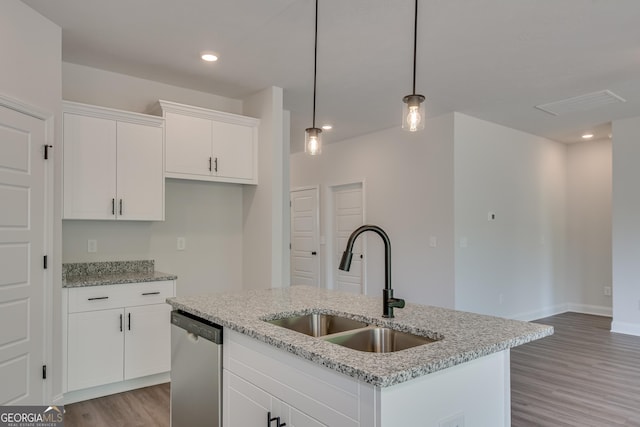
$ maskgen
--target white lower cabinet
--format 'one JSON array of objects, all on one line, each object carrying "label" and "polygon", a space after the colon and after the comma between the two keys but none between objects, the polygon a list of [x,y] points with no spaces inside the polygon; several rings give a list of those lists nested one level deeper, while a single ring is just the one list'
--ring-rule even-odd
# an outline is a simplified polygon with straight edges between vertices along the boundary
[{"label": "white lower cabinet", "polygon": [[223,427],[278,426],[277,419],[268,424],[266,417],[279,418],[280,424],[289,427],[311,427],[334,426],[349,427],[374,425],[374,387],[345,376],[225,328],[224,332],[223,361]]},{"label": "white lower cabinet", "polygon": [[256,386],[225,370],[223,379],[223,383],[228,388],[225,405],[225,426],[230,427],[265,426],[278,427],[286,424],[287,427],[322,427],[326,425],[283,402]]},{"label": "white lower cabinet", "polygon": [[175,281],[143,282],[142,283],[87,287],[66,289],[67,294],[67,384],[66,391],[70,392],[139,378],[156,374],[169,372],[171,367],[170,332],[170,318],[171,306],[163,302],[167,298],[175,295]]},{"label": "white lower cabinet", "polygon": [[[508,349],[392,386],[381,388],[313,363],[267,344],[225,328],[223,352],[223,427],[278,427],[277,420],[267,423],[267,413],[273,418],[280,417],[280,427],[285,422],[287,427],[310,427],[329,426],[351,427],[444,426],[463,425],[467,427],[508,427],[510,423],[510,361]],[[370,355],[382,361],[381,355]],[[353,357],[363,357],[360,353]]]}]

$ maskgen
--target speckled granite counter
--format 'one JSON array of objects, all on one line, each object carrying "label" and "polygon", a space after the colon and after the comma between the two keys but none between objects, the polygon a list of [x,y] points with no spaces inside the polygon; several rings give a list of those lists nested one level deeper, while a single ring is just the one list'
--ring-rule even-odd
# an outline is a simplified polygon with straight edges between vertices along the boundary
[{"label": "speckled granite counter", "polygon": [[105,262],[83,263],[71,263],[63,264],[63,268],[62,287],[66,288],[120,284],[173,280],[178,278],[174,275],[155,271],[153,260],[142,260],[140,261],[121,261]]},{"label": "speckled granite counter", "polygon": [[[520,345],[553,334],[553,328],[549,326],[408,303],[404,309],[395,309],[395,319],[382,318],[382,303],[380,298],[355,295],[303,286],[289,288],[171,298],[167,300],[175,309],[179,309],[249,336],[329,368],[380,387],[387,387],[479,358],[486,355]],[[298,314],[306,314],[312,312],[333,313],[381,326],[386,326],[415,334],[443,338],[433,343],[393,353],[378,354],[356,351],[268,323],[263,321]]]}]

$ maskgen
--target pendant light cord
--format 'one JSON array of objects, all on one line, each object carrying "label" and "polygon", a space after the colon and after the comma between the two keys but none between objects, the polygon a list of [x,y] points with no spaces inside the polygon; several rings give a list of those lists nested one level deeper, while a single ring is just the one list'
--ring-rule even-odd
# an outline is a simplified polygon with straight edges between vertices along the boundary
[{"label": "pendant light cord", "polygon": [[[417,45],[417,34],[418,12],[418,0],[415,0],[415,4],[414,25],[414,40],[413,63],[413,95],[417,94],[416,93],[416,67]],[[315,98],[315,93],[314,96]]]},{"label": "pendant light cord", "polygon": [[[318,0],[316,0],[315,13],[315,27],[314,62],[314,78],[313,101],[313,123],[312,127],[314,128],[316,127],[315,123],[316,111],[316,90],[317,68],[317,49],[318,27]],[[415,81],[414,84],[415,87]]]}]

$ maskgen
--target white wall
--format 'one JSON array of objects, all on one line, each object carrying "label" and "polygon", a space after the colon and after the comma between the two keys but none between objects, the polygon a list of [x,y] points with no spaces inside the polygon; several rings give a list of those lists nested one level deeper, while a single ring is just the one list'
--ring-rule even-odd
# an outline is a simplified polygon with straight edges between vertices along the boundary
[{"label": "white wall", "polygon": [[288,157],[288,142],[285,138],[284,130],[285,116],[283,108],[283,92],[281,88],[270,87],[244,99],[244,114],[260,118],[258,158],[258,186],[246,186],[243,190],[243,225],[244,229],[243,246],[243,280],[245,288],[257,288],[280,287],[289,282],[284,277],[289,272],[284,270],[283,256],[288,256],[288,243],[284,239],[285,233],[283,219],[286,196],[285,184],[288,180],[286,176]]},{"label": "white wall", "polygon": [[612,284],[611,248],[612,172],[612,143],[609,139],[572,144],[567,147],[567,297],[570,310],[612,316],[612,297],[604,295],[603,288]]},{"label": "white wall", "polygon": [[[412,302],[449,307],[454,305],[453,221],[453,114],[429,120],[424,132],[414,134],[395,128],[325,146],[321,156],[311,157],[299,152],[291,156],[291,188],[320,185],[320,206],[328,206],[329,186],[365,181],[366,219],[368,223],[379,225],[389,234],[392,247],[392,284],[396,296]],[[380,239],[372,233],[366,241],[368,293],[379,297],[384,286],[384,250]],[[322,265],[326,265],[331,249],[327,244],[320,252]],[[321,212],[321,235],[327,235],[327,212]],[[428,243],[431,236],[438,238],[437,248],[431,248]]]},{"label": "white wall", "polygon": [[[177,295],[189,295],[242,288],[242,280],[243,186],[238,184],[226,184],[192,181],[166,180],[166,222],[88,221],[63,220],[63,262],[70,262],[145,259],[156,259],[156,269],[178,275]],[[242,113],[242,101],[227,98],[88,67],[65,63],[63,67],[63,99],[137,112],[148,112],[160,98],[234,113]],[[88,254],[86,248],[88,239],[98,240],[98,253]],[[176,251],[176,237],[186,237],[186,251]]]},{"label": "white wall", "polygon": [[[63,221],[63,259],[67,262],[90,262],[120,260],[154,259],[156,270],[176,274],[178,278],[177,294],[181,296],[203,294],[226,290],[239,290],[242,286],[242,189],[240,184],[231,184],[167,179],[165,195],[166,201],[164,222],[138,221]],[[98,253],[87,253],[87,239],[97,239]],[[177,237],[186,237],[186,248],[183,252],[176,249]]]},{"label": "white wall", "polygon": [[[455,225],[456,242],[455,269],[455,303],[456,309],[516,318],[533,319],[564,310],[565,298],[564,280],[565,228],[566,149],[565,145],[461,114],[455,113]],[[488,221],[488,212],[495,212],[496,220]]]},{"label": "white wall", "polygon": [[2,59],[0,70],[0,93],[30,105],[53,116],[54,152],[54,176],[53,237],[51,259],[51,276],[53,280],[53,332],[49,343],[52,347],[53,360],[48,360],[52,379],[46,390],[54,399],[60,396],[62,390],[61,329],[61,201],[61,158],[54,149],[60,146],[61,70],[61,29],[18,0],[2,0],[0,4],[0,52]]},{"label": "white wall", "polygon": [[94,68],[63,62],[62,69],[63,98],[67,100],[142,113],[151,113],[160,99],[238,114],[242,114],[242,101],[202,92]]},{"label": "white wall", "polygon": [[613,316],[612,331],[636,335],[640,335],[640,264],[639,259],[640,247],[640,170],[638,163],[640,156],[640,117],[613,122],[613,197],[612,248],[613,288]]}]

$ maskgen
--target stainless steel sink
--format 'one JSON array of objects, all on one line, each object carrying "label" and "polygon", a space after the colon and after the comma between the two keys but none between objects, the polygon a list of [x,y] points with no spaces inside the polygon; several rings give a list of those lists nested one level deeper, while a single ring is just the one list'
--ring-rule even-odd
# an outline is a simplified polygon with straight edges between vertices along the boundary
[{"label": "stainless steel sink", "polygon": [[312,314],[290,317],[267,321],[269,323],[302,333],[314,337],[318,337],[366,327],[366,323],[335,315],[312,313]]},{"label": "stainless steel sink", "polygon": [[370,327],[351,331],[332,335],[322,338],[328,341],[355,350],[367,352],[382,353],[394,352],[426,344],[437,341],[436,340],[384,327]]}]

